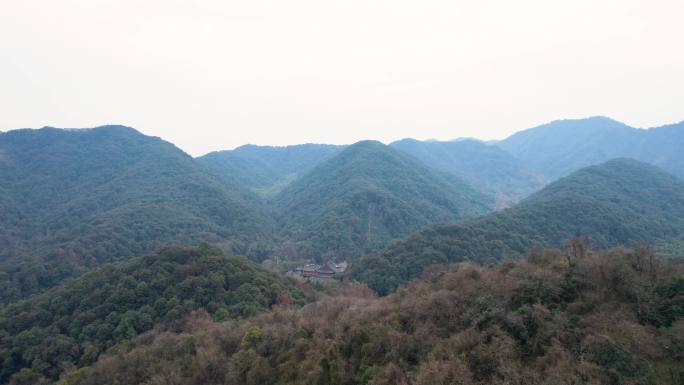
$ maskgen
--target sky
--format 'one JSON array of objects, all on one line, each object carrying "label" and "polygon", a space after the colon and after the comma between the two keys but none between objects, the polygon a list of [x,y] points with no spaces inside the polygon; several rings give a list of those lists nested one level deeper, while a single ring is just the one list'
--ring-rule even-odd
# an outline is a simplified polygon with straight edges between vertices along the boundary
[{"label": "sky", "polygon": [[344,144],[367,138],[387,142],[406,137],[447,140],[460,137],[503,138],[511,133],[556,119],[605,115],[639,128],[684,121],[684,1],[680,0],[450,0],[360,0],[242,0],[0,0],[0,131],[26,127],[92,127],[105,124],[123,124],[168,140],[194,156],[243,144],[282,145],[311,142]]}]

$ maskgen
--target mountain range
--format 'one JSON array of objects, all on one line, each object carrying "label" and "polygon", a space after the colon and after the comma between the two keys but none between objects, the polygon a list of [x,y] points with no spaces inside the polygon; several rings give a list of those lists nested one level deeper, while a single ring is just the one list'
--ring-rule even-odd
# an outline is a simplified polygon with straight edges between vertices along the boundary
[{"label": "mountain range", "polygon": [[381,252],[363,257],[355,266],[355,277],[381,293],[386,293],[419,276],[425,267],[434,264],[470,261],[486,264],[495,263],[505,258],[516,258],[535,250],[542,250],[548,247],[564,247],[567,241],[574,237],[584,237],[592,247],[601,249],[638,243],[653,243],[659,240],[667,241],[684,233],[684,181],[665,172],[654,166],[629,159],[615,159],[602,164],[582,169],[556,181],[524,200],[515,207],[470,220],[430,226],[391,246]]},{"label": "mountain range", "polygon": [[267,198],[277,195],[288,183],[305,174],[321,162],[340,152],[345,146],[314,144],[304,144],[282,147],[245,145],[230,151],[222,151],[212,152],[196,159],[223,175],[229,175],[242,185]]},{"label": "mountain range", "polygon": [[495,197],[495,208],[504,208],[509,206],[545,185],[546,179],[543,174],[530,171],[519,159],[503,150],[497,146],[489,145],[479,140],[469,139],[450,141],[420,141],[413,139],[404,139],[390,144],[390,146],[411,155],[430,167],[456,176],[466,181],[483,193]]},{"label": "mountain range", "polygon": [[[683,123],[645,130],[633,128],[607,118],[556,121],[520,132],[502,141],[455,140],[446,142],[406,139],[386,145],[369,140],[346,146],[314,144],[280,147],[245,146],[192,158],[172,144],[121,125],[78,130],[47,128],[37,130],[23,129],[0,133],[0,240],[4,246],[0,250],[0,303],[6,303],[39,292],[106,262],[127,259],[159,249],[165,245],[207,241],[233,254],[241,254],[258,261],[276,258],[294,260],[354,259],[377,251],[419,229],[440,222],[465,220],[481,223],[510,214],[506,211],[478,219],[472,218],[512,206],[515,213],[528,211],[557,185],[552,184],[542,193],[533,194],[545,185],[582,168],[622,156],[655,165],[675,175],[684,177]],[[669,254],[679,253],[684,237],[667,239],[652,231],[639,239],[653,241]],[[602,232],[606,227],[585,225],[597,246],[613,244],[605,240],[630,240]],[[556,242],[568,234],[564,232],[550,240],[544,234],[554,228],[526,234],[520,245],[535,245],[539,239]],[[553,222],[565,212],[545,210],[545,220]],[[482,260],[500,258],[489,253],[476,257]],[[660,210],[663,215],[677,227],[678,221]],[[656,177],[650,171],[644,180]],[[586,182],[597,186],[598,179]]]},{"label": "mountain range", "polygon": [[627,157],[655,165],[679,177],[684,177],[684,154],[681,150],[684,145],[684,122],[647,129],[637,129],[606,117],[594,117],[585,119],[556,121],[516,133],[504,140],[495,144],[515,157],[531,170],[541,173],[551,180],[564,176],[578,169],[619,157]]},{"label": "mountain range", "polygon": [[[681,384],[684,353],[684,198],[682,124],[644,130],[632,128],[605,117],[551,122],[490,143],[477,140],[432,141],[402,140],[386,145],[371,139],[344,146],[315,144],[280,147],[246,146],[193,158],[170,143],[121,125],[88,129],[22,129],[0,134],[0,384],[16,385],[149,383],[258,384],[491,384],[518,383],[545,384]],[[341,281],[308,281],[287,268],[326,266],[330,260],[351,262]]]},{"label": "mountain range", "polygon": [[[488,211],[492,203],[489,198],[454,176],[433,171],[416,160],[379,142],[373,141],[363,141],[347,147],[338,154],[315,168],[283,189],[274,202],[282,237],[294,251],[294,256],[317,259],[353,259],[368,252],[379,249],[394,240],[430,223],[473,217]],[[293,252],[284,248],[284,254]]]},{"label": "mountain range", "polygon": [[[684,156],[680,150],[684,145],[684,122],[647,129],[634,128],[609,118],[598,116],[589,118],[559,120],[518,132],[502,140],[485,142],[475,139],[465,139],[446,141],[405,139],[393,142],[388,145],[417,159],[430,168],[452,174],[465,181],[481,192],[491,196],[496,200],[495,208],[509,207],[549,183],[583,167],[601,163],[614,158],[631,158],[655,165],[679,177],[684,177]],[[342,150],[344,146],[306,144],[293,146],[277,147],[247,145],[230,151],[215,152],[198,158],[233,176],[245,180],[257,178],[260,182],[246,181],[246,185],[273,197],[288,184],[312,169],[319,163]]]},{"label": "mountain range", "polygon": [[126,259],[152,251],[164,245],[207,241],[218,244],[234,253],[248,255],[257,259],[263,256],[262,250],[272,238],[273,226],[266,206],[249,191],[228,176],[214,173],[171,144],[160,139],[143,135],[131,128],[120,126],[106,126],[84,130],[66,130],[50,128],[35,130],[17,130],[0,134],[0,181],[0,204],[9,208],[0,218],[0,270],[2,290],[1,301],[24,296],[50,286],[64,278],[109,261]]}]

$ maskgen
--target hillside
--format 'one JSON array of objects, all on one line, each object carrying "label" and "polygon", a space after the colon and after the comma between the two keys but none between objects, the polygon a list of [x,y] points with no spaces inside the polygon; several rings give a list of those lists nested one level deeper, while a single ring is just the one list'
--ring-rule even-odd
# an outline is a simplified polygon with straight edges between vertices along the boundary
[{"label": "hillside", "polygon": [[223,151],[213,152],[198,158],[199,161],[223,175],[229,175],[242,185],[267,198],[275,196],[288,184],[293,180],[309,171],[322,162],[340,152],[344,146],[316,144],[303,144],[282,147],[245,145],[230,151]]},{"label": "hillside", "polygon": [[456,223],[435,225],[391,245],[381,252],[364,257],[355,267],[354,274],[356,278],[384,294],[420,275],[424,267],[433,264],[468,260],[484,263],[497,262],[504,258],[524,255],[534,249],[549,247],[562,247],[570,237],[589,237],[591,247],[603,248],[640,242],[655,243],[660,239],[668,239],[684,234],[684,181],[668,174],[653,166],[627,159],[616,159],[600,165],[585,168],[553,183],[528,198],[515,207],[482,217]]},{"label": "hillside", "polygon": [[541,173],[552,180],[566,175],[581,168],[619,157],[627,157],[656,165],[677,176],[684,177],[684,154],[681,150],[684,146],[684,122],[677,124],[654,128],[646,130],[633,128],[611,119],[603,117],[573,120],[560,120],[519,132],[496,144],[517,158],[528,168]]},{"label": "hillside", "polygon": [[70,130],[47,128],[36,130],[17,130],[0,134],[0,205],[10,208],[0,217],[0,239],[4,241],[0,253],[0,274],[4,277],[0,303],[50,286],[65,277],[107,261],[127,258],[154,250],[164,244],[203,241],[221,244],[226,250],[258,258],[263,254],[259,248],[273,236],[271,220],[257,198],[228,178],[216,175],[171,144],[160,139],[143,135],[133,129],[120,126],[105,126],[92,129]]},{"label": "hillside", "polygon": [[298,309],[284,307],[242,322],[217,323],[197,312],[179,333],[154,332],[101,358],[95,365],[67,375],[61,385],[200,383],[206,385],[309,384],[440,385],[519,385],[607,385],[626,384],[679,385],[684,377],[684,266],[671,261],[662,261],[641,250],[616,250],[605,253],[586,252],[566,255],[551,252],[490,268],[467,263],[448,268],[435,268],[401,292],[376,299],[360,286],[342,286],[336,295]]},{"label": "hillside", "polygon": [[487,194],[495,196],[498,208],[504,208],[516,202],[542,187],[544,183],[544,177],[539,174],[535,174],[527,170],[519,160],[497,146],[488,145],[481,141],[469,139],[443,142],[439,141],[419,141],[412,139],[404,139],[390,144],[391,147],[402,151],[418,159],[428,166],[435,169],[450,173],[466,181],[479,190]]},{"label": "hillside", "polygon": [[185,247],[167,248],[156,254],[132,259],[124,263],[104,266],[30,299],[10,305],[0,310],[0,360],[3,364],[0,374],[0,383],[6,383],[9,377],[25,368],[23,375],[42,376],[55,381],[61,371],[72,366],[80,367],[94,362],[99,354],[111,346],[160,325],[173,326],[183,316],[198,308],[206,309],[217,320],[250,316],[268,309],[279,301],[302,303],[305,299],[304,294],[289,281],[282,277],[264,270],[243,258],[223,256],[221,251],[207,246],[193,248]]},{"label": "hillside", "polygon": [[285,255],[320,259],[329,257],[344,259],[355,258],[369,251],[376,250],[384,246],[390,241],[407,234],[427,224],[470,217],[486,212],[492,203],[490,199],[453,176],[438,174],[407,155],[375,141],[363,141],[350,146],[339,154],[320,165],[284,189],[275,202],[282,238],[287,240],[281,251]]}]

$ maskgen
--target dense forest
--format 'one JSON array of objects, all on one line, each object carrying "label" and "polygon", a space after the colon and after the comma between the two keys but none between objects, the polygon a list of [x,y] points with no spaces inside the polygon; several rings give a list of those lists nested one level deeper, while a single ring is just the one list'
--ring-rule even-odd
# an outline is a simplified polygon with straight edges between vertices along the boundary
[{"label": "dense forest", "polygon": [[[414,157],[430,168],[452,174],[467,182],[480,191],[496,197],[498,208],[510,206],[550,182],[587,166],[598,164],[614,158],[627,157],[655,165],[679,177],[684,177],[684,158],[680,149],[684,146],[684,122],[648,129],[637,129],[609,118],[600,117],[560,120],[518,132],[503,140],[483,142],[475,139],[464,139],[448,141],[421,141],[409,138],[389,143],[391,147]],[[219,151],[200,157],[200,161],[238,180],[246,186],[269,198],[273,198],[288,184],[301,177],[323,161],[340,152],[344,146],[306,144],[280,147],[246,145],[230,151]]]},{"label": "dense forest", "polygon": [[529,169],[540,173],[553,180],[590,165],[601,163],[614,158],[627,157],[655,165],[679,177],[684,177],[684,154],[681,150],[684,146],[684,122],[648,129],[636,129],[625,124],[606,117],[595,117],[585,119],[559,120],[516,133],[504,140],[497,142],[496,146],[501,148],[516,158]]},{"label": "dense forest", "polygon": [[[664,172],[653,166],[627,159],[617,159],[595,166],[587,167],[553,183],[528,198],[515,207],[482,217],[455,223],[434,225],[390,246],[381,252],[366,256],[355,265],[354,276],[374,289],[383,294],[420,275],[423,269],[432,264],[469,260],[481,263],[495,263],[506,257],[516,257],[547,246],[560,247],[566,239],[575,236],[589,237],[592,246],[602,248],[644,242],[655,243],[659,240],[668,240],[684,233],[684,181]],[[681,256],[681,250],[673,250]]]},{"label": "dense forest", "polygon": [[505,208],[515,203],[543,186],[546,178],[541,174],[527,170],[523,163],[513,156],[500,148],[474,139],[466,139],[443,142],[439,141],[420,141],[412,139],[404,139],[390,144],[391,147],[402,151],[418,159],[426,165],[435,169],[452,174],[466,181],[476,188],[484,193],[496,197],[496,208]]},{"label": "dense forest", "polygon": [[0,187],[0,239],[2,243],[0,250],[0,303],[19,298],[53,285],[63,279],[108,261],[124,259],[152,251],[166,244],[206,241],[221,245],[225,250],[260,258],[273,236],[272,222],[262,202],[227,176],[211,173],[176,147],[158,138],[145,136],[130,128],[119,126],[107,126],[86,130],[66,130],[47,128],[36,130],[18,130],[0,134]]},{"label": "dense forest", "polygon": [[298,177],[303,175],[318,165],[341,151],[345,146],[314,144],[305,144],[289,146],[277,147],[265,146],[245,145],[230,151],[219,151],[210,153],[196,159],[219,173],[230,176],[242,185],[267,198],[271,198],[278,194],[284,187]]},{"label": "dense forest", "polygon": [[422,226],[439,221],[454,220],[471,217],[487,212],[492,203],[490,198],[478,192],[465,183],[449,175],[443,175],[424,166],[414,159],[376,141],[363,141],[348,147],[285,188],[274,202],[282,237],[286,241],[280,251],[282,255],[315,258],[356,258],[370,251],[376,250]]},{"label": "dense forest", "polygon": [[[344,146],[310,144],[281,147],[246,146],[193,158],[166,141],[118,125],[79,130],[47,129],[0,132],[0,384],[22,385],[153,384],[545,384],[684,384],[684,189],[682,124],[641,131],[601,117],[582,120],[556,121],[495,142],[460,140],[450,142],[403,140],[387,145],[372,140]],[[283,275],[288,268],[331,259],[349,261],[352,269],[326,282]]]},{"label": "dense forest", "polygon": [[331,295],[303,307],[279,306],[272,311],[243,321],[217,322],[201,310],[187,317],[180,332],[152,331],[101,356],[94,366],[69,372],[59,384],[68,385],[201,383],[206,385],[307,384],[398,384],[402,385],[493,384],[557,385],[562,384],[642,384],[675,385],[684,382],[684,265],[654,257],[647,248],[592,252],[578,244],[564,252],[550,250],[534,254],[522,261],[509,261],[492,268],[466,262],[452,267],[432,267],[420,280],[390,296],[376,299],[366,287],[344,284]]},{"label": "dense forest", "polygon": [[181,318],[196,309],[203,309],[216,320],[253,316],[279,303],[302,304],[309,298],[300,288],[280,275],[265,270],[243,258],[224,256],[221,250],[204,245],[199,247],[176,247],[164,249],[158,253],[132,259],[126,262],[107,265],[58,286],[40,295],[0,308],[0,383],[6,383],[12,375],[35,384],[57,379],[61,372],[93,363],[101,352],[116,344],[130,339],[155,327],[177,327]]}]

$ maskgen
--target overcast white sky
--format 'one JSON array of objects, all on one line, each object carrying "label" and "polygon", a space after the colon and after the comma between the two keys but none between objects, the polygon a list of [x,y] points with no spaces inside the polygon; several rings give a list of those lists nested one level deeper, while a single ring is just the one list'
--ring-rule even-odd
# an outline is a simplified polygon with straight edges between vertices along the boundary
[{"label": "overcast white sky", "polygon": [[307,142],[348,143],[367,138],[389,141],[405,137],[447,139],[466,136],[493,139],[554,119],[606,115],[641,128],[684,120],[684,0],[451,0],[379,1],[273,0],[202,0],[0,0],[0,131],[23,127],[89,127],[111,123],[130,125],[149,135],[161,136],[194,155],[249,143],[279,145]]}]

